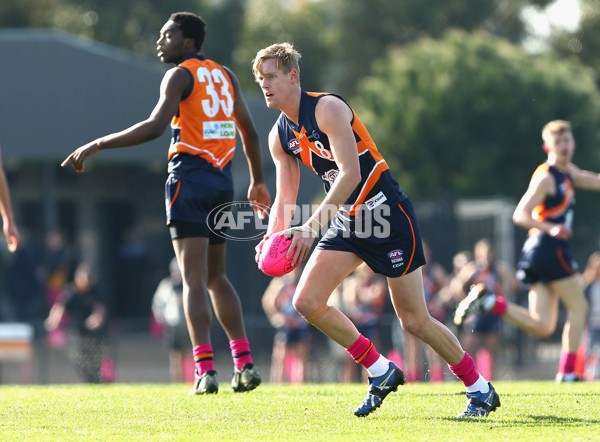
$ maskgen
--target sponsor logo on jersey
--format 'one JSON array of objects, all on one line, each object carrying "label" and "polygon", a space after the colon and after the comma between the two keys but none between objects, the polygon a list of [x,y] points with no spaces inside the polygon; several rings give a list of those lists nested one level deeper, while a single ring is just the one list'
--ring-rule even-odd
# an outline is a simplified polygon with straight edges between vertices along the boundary
[{"label": "sponsor logo on jersey", "polygon": [[372,210],[382,204],[386,201],[387,201],[387,197],[380,190],[380,192],[368,200],[365,201],[365,204],[369,210]]},{"label": "sponsor logo on jersey", "polygon": [[203,123],[203,135],[204,139],[234,139],[236,136],[236,132],[235,125],[233,121],[207,121]]}]

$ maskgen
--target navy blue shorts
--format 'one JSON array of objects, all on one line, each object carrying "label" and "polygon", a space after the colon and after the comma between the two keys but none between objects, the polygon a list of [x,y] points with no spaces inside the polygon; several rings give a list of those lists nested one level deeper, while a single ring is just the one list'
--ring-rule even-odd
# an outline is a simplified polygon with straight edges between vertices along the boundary
[{"label": "navy blue shorts", "polygon": [[578,272],[578,265],[571,257],[569,251],[568,246],[566,241],[556,239],[544,234],[530,236],[526,241],[523,247],[521,257],[517,266],[517,277],[524,285],[528,285],[539,282],[546,284],[550,282],[568,277]]},{"label": "navy blue shorts", "polygon": [[365,208],[352,217],[343,212],[337,212],[331,222],[329,229],[317,245],[317,249],[326,250],[348,251],[355,254],[361,259],[376,273],[391,277],[398,277],[411,272],[425,264],[425,260],[420,232],[413,207],[407,197],[400,201],[379,206],[372,210]]},{"label": "navy blue shorts", "polygon": [[170,228],[172,239],[178,239],[188,237],[208,237],[210,244],[221,244],[225,242],[226,223],[222,227],[217,226],[214,219],[209,215],[212,210],[219,206],[232,202],[234,194],[233,189],[222,189],[211,187],[203,183],[181,179],[169,176],[165,184],[165,199],[167,224]]}]

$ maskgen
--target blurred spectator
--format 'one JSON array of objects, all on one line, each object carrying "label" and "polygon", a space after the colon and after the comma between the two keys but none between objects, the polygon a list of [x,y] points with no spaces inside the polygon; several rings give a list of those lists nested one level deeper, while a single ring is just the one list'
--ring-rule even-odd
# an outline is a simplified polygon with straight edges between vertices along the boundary
[{"label": "blurred spectator", "polygon": [[586,372],[587,374],[586,379],[591,380],[596,380],[600,379],[600,252],[594,252],[588,259],[583,275],[585,287],[585,291],[590,307],[588,319],[588,362]]},{"label": "blurred spectator", "polygon": [[[465,297],[472,285],[482,283],[491,291],[508,299],[520,288],[520,284],[515,275],[515,270],[508,264],[496,259],[491,242],[484,238],[476,242],[474,246],[474,260],[463,267],[459,274],[455,276],[452,286],[460,291],[454,295],[461,299]],[[463,324],[459,335],[465,351],[477,357],[477,365],[485,378],[492,381],[495,377],[494,372],[502,339],[502,320],[499,316],[486,312],[470,316]]]},{"label": "blurred spectator", "polygon": [[[183,304],[183,285],[181,273],[176,259],[174,257],[169,264],[169,276],[161,280],[153,296],[152,309],[155,318],[164,328],[164,340],[169,352],[169,369],[171,381],[176,382],[184,382],[193,378],[193,361],[186,356],[193,350],[186,322]],[[189,370],[185,371],[187,361],[190,365]],[[187,371],[191,374],[186,376]]]},{"label": "blurred spectator", "polygon": [[464,298],[463,283],[457,276],[463,271],[463,269],[473,261],[473,253],[467,250],[457,252],[453,257],[452,264],[452,272],[449,276],[449,281],[447,285],[440,290],[440,295],[445,301],[445,308],[447,315],[451,315],[454,311],[458,303]]},{"label": "blurred spectator", "polygon": [[[367,264],[363,263],[342,283],[342,295],[343,311],[353,322],[360,333],[372,342],[377,347],[381,346],[379,322],[389,293],[386,278],[373,272]],[[343,360],[341,374],[341,382],[350,382],[367,381],[368,373],[351,358],[346,356]],[[359,380],[359,373],[363,374]]]},{"label": "blurred spectator", "polygon": [[106,297],[94,277],[91,266],[87,263],[80,263],[75,270],[73,282],[68,284],[58,300],[52,307],[46,322],[46,326],[49,332],[57,328],[66,315],[68,315],[69,345],[69,356],[82,380],[91,383],[99,383],[104,381],[101,371],[106,333],[107,318]]},{"label": "blurred spectator", "polygon": [[303,383],[306,379],[306,370],[311,342],[311,332],[309,324],[293,307],[292,300],[298,281],[302,272],[300,265],[291,273],[282,277],[274,278],[267,288],[262,298],[263,308],[272,326],[276,328],[276,332],[273,344],[270,377],[270,382],[277,383],[282,383],[287,380],[291,383]]},{"label": "blurred spectator", "polygon": [[159,281],[155,276],[159,274],[156,266],[141,235],[136,230],[129,230],[126,235],[119,250],[115,272],[115,294],[111,306],[115,315],[120,317],[139,321],[128,323],[132,326],[138,326],[142,329],[148,329],[148,320],[152,315],[152,298]]},{"label": "blurred spectator", "polygon": [[55,230],[48,233],[45,240],[45,259],[46,281],[46,295],[49,307],[53,305],[61,294],[71,275],[72,268],[71,254],[69,249],[61,232]]},{"label": "blurred spectator", "polygon": [[[72,266],[71,252],[66,243],[63,234],[57,230],[53,230],[46,235],[45,242],[45,293],[47,305],[51,308],[59,298],[71,276]],[[56,348],[66,346],[67,338],[63,324],[59,324],[56,329],[48,333],[47,340],[50,347]]]}]

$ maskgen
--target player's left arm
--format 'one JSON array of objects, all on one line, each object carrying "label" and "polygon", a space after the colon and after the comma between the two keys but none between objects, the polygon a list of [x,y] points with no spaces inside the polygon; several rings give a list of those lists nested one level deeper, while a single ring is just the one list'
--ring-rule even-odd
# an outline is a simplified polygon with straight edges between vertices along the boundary
[{"label": "player's left arm", "polygon": [[317,221],[322,225],[327,223],[334,214],[327,207],[339,208],[344,204],[361,180],[361,176],[357,144],[351,124],[353,113],[347,104],[337,97],[327,96],[320,99],[315,112],[317,122],[322,131],[327,134],[330,142],[331,151],[339,171],[338,175],[324,199],[308,221]]},{"label": "player's left arm", "polygon": [[248,191],[248,199],[253,205],[254,209],[262,220],[267,214],[265,209],[271,205],[271,198],[268,190],[265,184],[260,143],[258,134],[240,86],[239,81],[233,72],[229,68],[224,67],[228,73],[231,80],[234,91],[234,117],[242,142],[243,150],[247,160],[250,174],[250,183]]},{"label": "player's left arm", "polygon": [[319,100],[315,110],[316,121],[321,130],[326,133],[330,143],[331,150],[339,171],[338,175],[326,196],[310,217],[303,225],[296,229],[298,233],[293,235],[293,241],[289,251],[295,250],[293,264],[303,260],[307,257],[313,242],[318,234],[314,234],[333,217],[338,208],[342,206],[360,182],[361,177],[357,145],[351,125],[353,114],[348,105],[339,98],[332,96],[325,96]]},{"label": "player's left arm", "polygon": [[569,171],[573,179],[575,187],[583,189],[591,190],[600,191],[600,174],[590,171],[581,169],[573,163],[569,163]]}]

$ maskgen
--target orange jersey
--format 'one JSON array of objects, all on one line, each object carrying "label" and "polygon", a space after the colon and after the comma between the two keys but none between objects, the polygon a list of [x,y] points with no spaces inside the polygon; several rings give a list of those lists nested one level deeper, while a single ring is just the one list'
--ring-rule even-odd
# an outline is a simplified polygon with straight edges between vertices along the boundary
[{"label": "orange jersey", "polygon": [[235,97],[233,84],[230,75],[224,67],[214,61],[198,57],[191,57],[178,65],[189,72],[193,82],[191,92],[180,103],[178,113],[171,120],[172,139],[168,154],[169,159],[180,152],[201,157],[214,167],[221,170],[230,162],[234,155],[236,142],[236,128],[233,114]]}]

